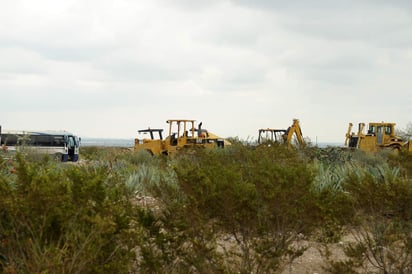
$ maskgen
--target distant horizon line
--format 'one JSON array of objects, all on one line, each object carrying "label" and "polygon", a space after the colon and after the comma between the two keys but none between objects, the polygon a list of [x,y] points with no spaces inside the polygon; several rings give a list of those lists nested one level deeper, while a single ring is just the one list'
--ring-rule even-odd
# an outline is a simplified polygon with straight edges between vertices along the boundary
[{"label": "distant horizon line", "polygon": [[[120,145],[124,146],[129,145],[133,145],[134,143],[134,139],[136,138],[121,138],[101,137],[81,137],[82,143],[87,146],[88,145],[102,145],[109,146]],[[321,142],[313,143],[313,141],[311,145],[324,147],[325,146],[344,146],[343,142],[329,141],[324,141],[326,142]]]}]

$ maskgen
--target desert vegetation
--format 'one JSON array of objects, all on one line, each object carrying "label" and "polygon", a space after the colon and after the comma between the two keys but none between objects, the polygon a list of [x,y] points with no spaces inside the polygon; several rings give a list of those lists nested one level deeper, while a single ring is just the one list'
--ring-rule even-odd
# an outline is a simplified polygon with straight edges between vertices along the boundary
[{"label": "desert vegetation", "polygon": [[[0,159],[0,272],[8,273],[294,273],[291,267],[315,242],[323,263],[318,273],[412,273],[412,157],[405,154],[395,156],[389,153],[369,154],[332,148],[321,149],[312,147],[296,150],[276,145],[256,147],[238,141],[224,149],[204,149],[183,151],[171,157],[154,157],[143,151],[137,152],[115,148],[83,147],[81,153],[81,161],[77,164],[57,162],[48,156],[2,153]],[[333,256],[332,246],[339,249],[341,256]]]}]

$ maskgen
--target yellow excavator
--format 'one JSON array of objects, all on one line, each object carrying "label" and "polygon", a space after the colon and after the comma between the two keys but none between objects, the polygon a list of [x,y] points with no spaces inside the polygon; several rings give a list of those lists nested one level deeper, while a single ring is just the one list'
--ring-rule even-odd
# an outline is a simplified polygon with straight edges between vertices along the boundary
[{"label": "yellow excavator", "polygon": [[[162,136],[162,129],[147,129],[137,131],[140,133],[150,133],[151,138],[140,139],[136,138],[134,148],[135,151],[141,150],[145,150],[154,155],[162,154],[167,155],[173,154],[179,150],[185,148],[191,148],[198,147],[211,148],[218,147],[222,148],[226,145],[231,145],[228,141],[202,128],[202,121],[195,129],[195,120],[179,119],[171,119],[166,121],[169,125],[169,130],[168,135],[163,141]],[[154,134],[159,134],[157,139]]]},{"label": "yellow excavator", "polygon": [[349,122],[349,126],[346,134],[345,145],[350,148],[359,149],[366,152],[376,152],[382,149],[388,149],[393,151],[398,152],[405,149],[412,153],[412,141],[405,141],[400,137],[395,134],[395,123],[377,122],[369,122],[368,127],[366,134],[365,133],[365,123],[358,123],[358,129],[357,134],[352,131],[353,124]]},{"label": "yellow excavator", "polygon": [[299,119],[293,119],[292,125],[287,129],[263,128],[258,130],[258,145],[273,143],[277,143],[286,144],[290,146],[294,145],[303,146],[305,143],[300,125]]}]

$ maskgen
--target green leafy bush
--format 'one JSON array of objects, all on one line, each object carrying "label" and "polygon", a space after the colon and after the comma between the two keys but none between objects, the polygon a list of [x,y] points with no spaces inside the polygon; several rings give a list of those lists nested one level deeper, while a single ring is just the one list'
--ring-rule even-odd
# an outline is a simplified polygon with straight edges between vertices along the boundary
[{"label": "green leafy bush", "polygon": [[411,180],[400,175],[400,169],[385,164],[378,166],[367,166],[361,169],[357,169],[348,175],[343,184],[344,190],[350,197],[350,203],[354,210],[354,215],[347,219],[345,224],[349,229],[355,241],[347,243],[344,247],[344,251],[349,260],[332,262],[329,270],[336,274],[341,267],[349,267],[351,272],[362,271],[362,272],[377,271],[384,273],[408,273],[412,271],[412,247],[411,243],[412,235],[412,184]]},{"label": "green leafy bush", "polygon": [[16,170],[16,174],[9,176],[2,172],[0,178],[1,185],[0,200],[0,254],[1,260],[0,267],[4,273],[125,273],[130,269],[134,256],[133,248],[137,246],[130,217],[133,211],[121,179],[116,173],[111,173],[105,166],[97,167],[90,166],[68,165],[54,162],[46,157],[41,161],[27,161],[22,155],[17,154],[13,166]]},{"label": "green leafy bush", "polygon": [[312,169],[294,152],[282,146],[252,149],[241,145],[235,145],[223,150],[196,150],[180,154],[170,161],[177,177],[163,178],[157,188],[151,190],[163,208],[159,215],[152,213],[148,227],[147,244],[142,253],[144,263],[150,261],[151,265],[142,265],[146,271],[155,264],[157,272],[174,272],[186,272],[193,270],[200,272],[273,272],[302,254],[305,248],[294,245],[300,236],[311,231],[315,225],[318,212],[310,190],[313,177]]},{"label": "green leafy bush", "polygon": [[119,148],[82,148],[81,161],[77,163],[60,163],[44,155],[1,154],[0,162],[0,272],[9,273],[249,273],[277,273],[304,253],[307,247],[306,240],[314,240],[327,246],[338,241],[349,232],[354,241],[340,245],[347,257],[333,261],[323,252],[330,273],[378,271],[390,273],[408,273],[411,269],[412,196],[410,174],[410,158],[405,155],[395,158],[384,153],[377,155],[331,149],[319,151],[312,147],[299,150],[278,145],[254,147],[235,139],[233,145],[224,149],[208,150],[204,149],[186,150],[169,157],[154,157],[144,152],[136,152]]}]

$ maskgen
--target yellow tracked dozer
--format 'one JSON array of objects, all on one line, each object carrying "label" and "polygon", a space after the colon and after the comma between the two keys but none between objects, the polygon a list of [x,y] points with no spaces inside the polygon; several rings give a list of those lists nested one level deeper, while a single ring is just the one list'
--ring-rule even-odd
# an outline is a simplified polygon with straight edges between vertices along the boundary
[{"label": "yellow tracked dozer", "polygon": [[357,133],[351,131],[354,124],[350,123],[346,134],[345,145],[350,148],[357,149],[367,152],[376,152],[379,150],[386,149],[398,152],[405,149],[412,153],[412,145],[410,140],[406,142],[400,137],[395,134],[395,123],[377,122],[372,122],[367,125],[369,126],[365,134],[365,123],[359,123]]}]

